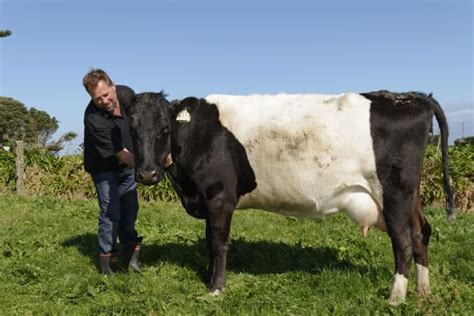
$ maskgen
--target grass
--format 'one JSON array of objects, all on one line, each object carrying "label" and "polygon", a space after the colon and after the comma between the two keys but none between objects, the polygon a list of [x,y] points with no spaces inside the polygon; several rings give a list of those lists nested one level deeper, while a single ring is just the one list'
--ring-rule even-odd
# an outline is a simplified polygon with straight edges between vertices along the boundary
[{"label": "grass", "polygon": [[359,315],[376,314],[471,314],[474,306],[474,218],[472,214],[460,214],[455,225],[448,224],[443,209],[425,210],[434,230],[430,246],[430,269],[433,294],[429,299],[418,298],[414,293],[414,276],[410,280],[407,302],[398,307],[387,306],[386,299],[391,288],[393,269],[393,257],[388,236],[376,230],[370,231],[368,238],[363,238],[357,227],[344,216],[335,216],[322,222],[281,216],[254,210],[236,212],[233,221],[228,266],[226,291],[219,297],[207,296],[204,280],[207,262],[207,249],[203,237],[204,223],[188,216],[178,203],[142,204],[137,224],[139,232],[145,236],[142,259],[143,274],[121,273],[111,279],[98,274],[96,233],[98,208],[95,201],[63,200],[55,198],[30,198],[11,195],[0,195],[0,315],[57,314],[74,315],[111,314],[179,315],[310,315],[339,314]]}]

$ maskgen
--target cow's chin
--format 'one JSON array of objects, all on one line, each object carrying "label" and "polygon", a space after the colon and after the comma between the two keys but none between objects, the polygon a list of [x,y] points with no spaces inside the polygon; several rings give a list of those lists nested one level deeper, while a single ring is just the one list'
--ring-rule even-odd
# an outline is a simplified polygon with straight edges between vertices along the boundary
[{"label": "cow's chin", "polygon": [[137,179],[137,183],[138,182],[145,185],[154,185],[158,183],[160,181],[158,180],[153,179],[147,180],[141,179]]}]

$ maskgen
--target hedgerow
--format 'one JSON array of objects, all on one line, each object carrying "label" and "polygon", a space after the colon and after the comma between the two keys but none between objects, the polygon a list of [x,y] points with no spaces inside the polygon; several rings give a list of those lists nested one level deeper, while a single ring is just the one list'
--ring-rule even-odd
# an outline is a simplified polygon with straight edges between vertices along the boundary
[{"label": "hedgerow", "polygon": [[[84,171],[82,154],[63,156],[58,157],[40,148],[34,148],[25,151],[25,172],[26,176],[24,180],[26,193],[31,196],[55,196],[67,198],[82,198],[87,199],[95,197],[95,191],[90,175]],[[452,187],[455,195],[456,207],[465,210],[472,208],[471,201],[474,188],[474,145],[465,145],[461,146],[449,146],[450,161],[449,166]],[[421,186],[421,197],[424,206],[444,206],[445,200],[442,185],[441,156],[437,147],[429,145],[425,153]],[[177,196],[168,179],[165,180],[156,185],[150,186],[139,185],[138,191],[140,199],[144,201],[177,201]],[[0,192],[15,192],[15,155],[11,152],[0,151]]]},{"label": "hedgerow", "polygon": [[[90,175],[83,170],[83,158],[82,154],[71,155],[67,156],[56,156],[45,150],[40,148],[34,148],[25,151],[25,177],[24,181],[25,193],[30,196],[54,196],[66,198],[75,198],[84,199],[95,198],[96,195],[94,186]],[[147,186],[139,185],[138,189],[139,199],[146,201],[176,201],[177,197],[168,179],[166,177],[165,180],[154,186]],[[16,178],[15,157],[12,152],[0,151],[0,191],[13,192],[16,190],[15,179]]]},{"label": "hedgerow", "polygon": [[[472,193],[474,190],[474,146],[467,144],[460,146],[450,146],[448,149],[450,159],[449,162],[449,169],[452,187],[454,194],[457,209],[465,210],[472,209]],[[438,206],[445,206],[445,201],[442,182],[441,155],[437,147],[429,145],[426,150],[423,167],[421,186],[421,196],[423,205]]]}]

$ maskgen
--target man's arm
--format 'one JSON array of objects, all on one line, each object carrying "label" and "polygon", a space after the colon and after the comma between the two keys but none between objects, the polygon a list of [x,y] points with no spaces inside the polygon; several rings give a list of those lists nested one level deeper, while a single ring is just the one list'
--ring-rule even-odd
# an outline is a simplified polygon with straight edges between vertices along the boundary
[{"label": "man's arm", "polygon": [[130,167],[134,169],[135,165],[133,154],[129,152],[126,148],[123,148],[122,150],[116,153],[115,154],[119,162],[125,164]]}]

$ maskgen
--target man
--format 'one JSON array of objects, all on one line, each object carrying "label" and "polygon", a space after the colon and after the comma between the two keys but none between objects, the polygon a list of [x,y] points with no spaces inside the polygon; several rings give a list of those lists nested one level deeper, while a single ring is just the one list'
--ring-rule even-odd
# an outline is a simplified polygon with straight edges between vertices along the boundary
[{"label": "man", "polygon": [[91,174],[96,188],[100,210],[98,236],[100,266],[103,274],[112,275],[116,272],[118,260],[117,236],[120,242],[123,257],[128,265],[135,271],[140,272],[139,256],[142,238],[137,233],[135,226],[138,210],[137,185],[135,181],[133,147],[129,129],[128,118],[124,110],[129,104],[134,94],[133,90],[126,86],[115,85],[106,72],[100,69],[93,69],[83,77],[83,84],[91,99],[85,111],[84,120],[84,166],[86,171]]}]

